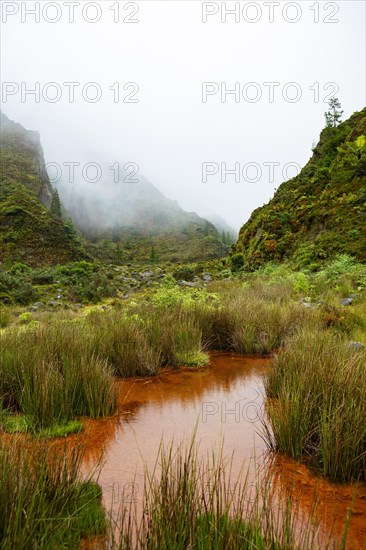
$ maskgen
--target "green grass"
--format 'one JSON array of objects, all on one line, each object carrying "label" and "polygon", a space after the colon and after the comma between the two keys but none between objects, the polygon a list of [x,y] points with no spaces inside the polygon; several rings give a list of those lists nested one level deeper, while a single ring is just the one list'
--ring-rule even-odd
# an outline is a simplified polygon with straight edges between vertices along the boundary
[{"label": "green grass", "polygon": [[266,381],[266,393],[269,400],[268,405],[269,424],[267,428],[267,439],[270,447],[298,459],[305,459],[333,481],[366,480],[366,387],[365,382],[366,350],[355,351],[350,348],[347,340],[333,331],[316,331],[305,329],[288,341],[284,349],[276,357],[274,365]]},{"label": "green grass", "polygon": [[0,307],[0,329],[2,329],[6,327],[11,323],[12,317],[11,312],[8,308],[1,306]]},{"label": "green grass", "polygon": [[59,424],[61,425],[56,424],[44,429],[40,430],[38,434],[41,437],[56,438],[65,437],[71,434],[80,433],[83,429],[83,425],[80,421],[76,420],[72,420],[64,424]]},{"label": "green grass", "polygon": [[[13,434],[18,433],[28,433],[31,429],[28,419],[24,414],[11,414],[6,411],[0,411],[0,430]],[[41,429],[36,433],[40,437],[45,437],[49,438],[64,437],[71,434],[78,433],[83,430],[83,424],[77,420],[71,420],[66,423],[58,424],[54,424],[46,428]]]},{"label": "green grass", "polygon": [[58,548],[77,548],[82,539],[105,533],[107,525],[105,514],[101,504],[101,488],[90,479],[82,481],[79,473],[81,462],[81,454],[77,449],[71,452],[60,449],[57,453],[42,447],[29,448],[19,441],[15,440],[10,443],[0,442],[0,547],[4,550],[37,548],[41,549]]},{"label": "green grass", "polygon": [[[119,549],[139,548],[159,550],[194,548],[198,550],[237,550],[241,549],[280,550],[319,548],[330,548],[330,541],[320,538],[317,532],[315,505],[307,520],[299,520],[297,505],[291,502],[291,489],[287,494],[277,493],[273,488],[274,481],[272,473],[258,472],[256,479],[261,480],[252,484],[249,480],[249,475],[243,468],[237,479],[231,475],[232,460],[223,458],[222,451],[199,458],[194,438],[188,447],[170,445],[166,448],[162,445],[154,468],[145,471],[141,508],[132,506],[122,499],[120,514],[119,530],[109,543],[112,548],[119,541]],[[343,548],[340,542],[331,548]]]},{"label": "green grass", "polygon": [[[366,327],[365,302],[362,292],[363,271],[357,265],[348,277],[347,290],[360,289],[361,297],[356,299],[353,307],[342,307],[339,302],[345,287],[345,266],[350,262],[343,260],[329,266],[328,272],[316,276],[293,273],[285,266],[280,267],[269,266],[266,270],[230,281],[213,282],[208,289],[181,288],[172,277],[166,277],[160,287],[151,289],[132,299],[111,305],[104,310],[96,306],[77,312],[73,310],[22,312],[16,320],[1,331],[0,385],[1,407],[10,413],[26,415],[28,429],[35,433],[56,425],[64,425],[80,416],[100,417],[112,414],[116,406],[114,383],[115,377],[155,376],[161,367],[204,366],[209,364],[208,350],[223,350],[246,354],[270,354],[285,347],[287,341],[301,330],[328,331],[355,340],[365,341]],[[80,262],[66,269],[74,277],[78,271],[93,273],[94,267],[86,262]],[[299,299],[306,290],[311,307],[304,307]]]},{"label": "green grass", "polygon": [[22,413],[26,418],[29,431],[36,432],[47,428],[52,430],[54,425],[65,425],[76,417],[85,415],[95,418],[113,413],[116,405],[116,395],[113,375],[106,361],[95,354],[85,333],[78,331],[77,325],[69,323],[59,323],[57,321],[47,326],[43,326],[32,329],[13,329],[2,335],[2,352],[0,366],[0,393],[3,409],[13,413]]}]

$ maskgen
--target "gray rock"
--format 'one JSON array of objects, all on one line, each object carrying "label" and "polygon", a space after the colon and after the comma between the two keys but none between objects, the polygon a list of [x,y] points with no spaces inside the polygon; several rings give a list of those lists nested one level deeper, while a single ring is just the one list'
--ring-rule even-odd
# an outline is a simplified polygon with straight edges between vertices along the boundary
[{"label": "gray rock", "polygon": [[181,286],[193,288],[194,287],[196,287],[196,283],[193,282],[181,281],[179,283]]},{"label": "gray rock", "polygon": [[347,341],[347,346],[351,349],[356,351],[366,349],[366,345],[360,342],[354,341],[349,341],[348,343]]},{"label": "gray rock", "polygon": [[315,307],[316,304],[312,302],[307,301],[305,298],[302,298],[299,302],[301,305],[307,308]]},{"label": "gray rock", "polygon": [[120,279],[124,281],[122,282],[128,283],[132,283],[134,284],[136,282],[135,279],[134,279],[130,277],[125,277],[122,279]]},{"label": "gray rock", "polygon": [[37,303],[33,304],[33,308],[37,307],[36,308],[38,309],[39,308],[45,307],[45,304],[41,302],[35,302]]},{"label": "gray rock", "polygon": [[53,300],[49,300],[47,303],[48,306],[53,307],[60,307],[61,305],[61,303]]},{"label": "gray rock", "polygon": [[353,299],[352,297],[348,297],[346,298],[342,298],[340,301],[341,305],[344,306],[349,306],[353,303]]},{"label": "gray rock", "polygon": [[148,279],[152,277],[154,277],[154,273],[150,271],[146,271],[141,273],[140,272],[140,277],[143,279]]}]

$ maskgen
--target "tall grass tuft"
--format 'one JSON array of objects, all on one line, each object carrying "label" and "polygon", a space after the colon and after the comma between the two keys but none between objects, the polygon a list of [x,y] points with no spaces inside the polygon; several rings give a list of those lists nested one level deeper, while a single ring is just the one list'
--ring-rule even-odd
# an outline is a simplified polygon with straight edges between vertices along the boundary
[{"label": "tall grass tuft", "polygon": [[146,471],[142,502],[136,506],[122,502],[120,526],[117,536],[120,550],[133,548],[154,550],[194,548],[198,550],[275,549],[304,549],[329,546],[321,546],[316,529],[315,512],[305,520],[300,520],[295,503],[290,507],[289,497],[274,492],[271,474],[265,474],[260,483],[250,483],[248,473],[242,472],[238,479],[232,479],[231,470],[232,462],[223,458],[222,451],[207,458],[198,458],[197,448],[193,441],[187,449],[181,446],[174,450],[172,443],[166,450],[163,446],[152,471]]},{"label": "tall grass tuft", "polygon": [[30,429],[35,431],[50,427],[55,424],[65,423],[77,416],[99,417],[113,413],[116,405],[116,395],[113,375],[106,361],[94,353],[86,334],[84,339],[77,326],[57,323],[30,330],[15,329],[3,335],[2,342],[3,350],[0,363],[0,404],[3,409],[24,414]]},{"label": "tall grass tuft", "polygon": [[273,368],[266,381],[266,392],[269,399],[268,407],[269,423],[267,427],[267,440],[270,447],[298,459],[305,458],[333,481],[350,481],[354,479],[366,480],[366,387],[365,382],[366,350],[355,350],[340,336],[329,331],[320,332],[304,329],[287,342],[285,348],[276,357]]},{"label": "tall grass tuft", "polygon": [[282,293],[277,296],[277,287],[267,286],[258,287],[258,283],[254,288],[243,286],[231,286],[222,296],[219,304],[209,305],[197,305],[194,313],[202,332],[204,346],[210,349],[228,350],[245,354],[269,354],[282,346],[285,339],[292,334],[300,327],[307,324],[317,324],[319,316],[317,311],[307,309],[295,302],[291,301],[290,296],[285,297]]},{"label": "tall grass tuft", "polygon": [[160,350],[156,347],[151,346],[148,339],[145,325],[139,315],[127,316],[120,312],[113,311],[106,313],[98,313],[89,316],[86,329],[93,343],[93,348],[97,350],[100,356],[104,358],[111,366],[115,375],[125,378],[135,376],[155,375],[161,363]]},{"label": "tall grass tuft", "polygon": [[81,539],[106,532],[106,523],[105,514],[101,504],[101,488],[90,480],[82,481],[79,474],[81,462],[81,453],[77,449],[71,452],[59,451],[54,453],[42,447],[35,449],[24,447],[24,442],[14,441],[5,443],[0,441],[0,547],[4,550],[37,548],[41,549],[58,548],[75,548],[79,546]]}]

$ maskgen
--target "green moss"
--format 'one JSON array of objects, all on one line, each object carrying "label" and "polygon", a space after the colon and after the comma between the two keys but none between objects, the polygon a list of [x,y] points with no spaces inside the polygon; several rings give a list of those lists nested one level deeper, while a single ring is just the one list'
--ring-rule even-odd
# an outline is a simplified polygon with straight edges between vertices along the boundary
[{"label": "green moss", "polygon": [[81,432],[83,429],[83,424],[77,420],[73,420],[66,423],[58,424],[54,424],[48,428],[42,429],[34,433],[32,430],[32,426],[25,414],[11,414],[6,411],[0,411],[0,429],[5,432],[14,434],[15,433],[33,433],[38,437],[50,438],[65,437],[72,434]]},{"label": "green moss", "polygon": [[0,413],[0,424],[1,430],[10,433],[25,433],[29,431],[29,427],[26,416],[21,414],[12,415],[6,412],[2,411]]},{"label": "green moss", "polygon": [[245,267],[251,271],[269,261],[280,261],[289,260],[298,268],[313,266],[319,266],[332,259],[338,254],[348,254],[361,261],[366,260],[366,110],[365,109],[337,127],[324,129],[311,159],[298,176],[282,184],[268,204],[254,211],[250,219],[241,229],[238,241],[234,248],[234,254],[243,253]]},{"label": "green moss", "polygon": [[83,425],[80,421],[76,420],[72,420],[64,424],[56,424],[48,428],[40,430],[37,435],[41,437],[53,438],[60,437],[65,437],[71,434],[80,433],[83,429]]},{"label": "green moss", "polygon": [[176,354],[176,360],[177,364],[181,364],[182,366],[193,367],[203,367],[209,365],[209,359],[208,355],[202,352],[194,352],[190,353]]}]

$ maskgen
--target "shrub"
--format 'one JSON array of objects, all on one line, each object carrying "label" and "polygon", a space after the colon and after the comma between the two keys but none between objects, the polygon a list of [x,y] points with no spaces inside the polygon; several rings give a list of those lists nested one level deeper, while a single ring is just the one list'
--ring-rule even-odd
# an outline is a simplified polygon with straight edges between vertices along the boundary
[{"label": "shrub", "polygon": [[20,274],[28,274],[32,272],[32,268],[29,266],[23,263],[19,262],[16,263],[15,262],[9,270],[9,272],[11,275]]},{"label": "shrub", "polygon": [[239,253],[234,253],[236,254],[231,255],[230,260],[231,268],[233,272],[237,272],[241,270],[243,268],[244,264],[244,258],[243,254]]}]

